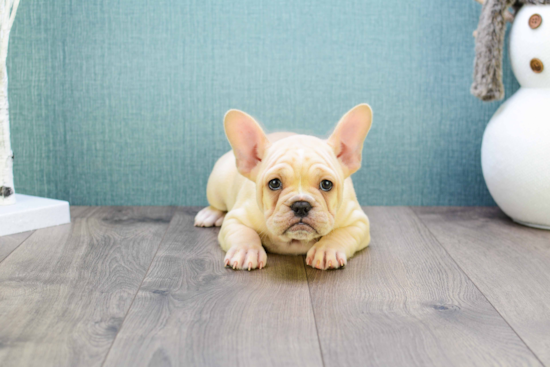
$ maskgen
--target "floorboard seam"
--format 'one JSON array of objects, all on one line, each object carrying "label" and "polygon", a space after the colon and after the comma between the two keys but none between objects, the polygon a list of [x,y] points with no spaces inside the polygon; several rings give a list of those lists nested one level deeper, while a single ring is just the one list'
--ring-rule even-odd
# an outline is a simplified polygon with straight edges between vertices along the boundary
[{"label": "floorboard seam", "polygon": [[519,339],[533,355],[539,362],[542,366],[546,366],[539,357],[530,347],[523,339],[507,320],[499,311],[492,302],[488,299],[486,295],[470,277],[466,271],[461,267],[455,259],[449,252],[442,244],[437,236],[433,233],[429,227],[416,212],[412,207],[408,207],[411,211],[422,224],[431,235],[434,239],[461,271],[470,281],[491,306],[495,311],[510,328],[517,336]]},{"label": "floorboard seam", "polygon": [[306,257],[302,255],[303,261],[303,267],[305,274],[307,283],[310,302],[310,304],[314,321],[314,323],[316,331],[321,359],[323,367],[325,366],[324,356],[323,355],[322,346],[320,341],[320,337],[317,322],[315,312],[313,305],[313,301],[312,297],[310,284],[308,275],[306,267]]},{"label": "floorboard seam", "polygon": [[118,330],[111,344],[101,365],[101,367],[104,367],[109,355],[116,340],[119,334],[122,329],[127,317],[142,286],[144,281],[148,274],[161,246],[164,241],[165,237],[169,230],[176,214],[177,210],[176,208],[171,216],[170,221],[158,245],[156,250],[146,271],[134,295],[126,313]]},{"label": "floorboard seam", "polygon": [[10,252],[4,259],[0,260],[0,264],[8,258],[18,249],[31,237],[36,233],[36,230],[35,230],[26,238]]}]

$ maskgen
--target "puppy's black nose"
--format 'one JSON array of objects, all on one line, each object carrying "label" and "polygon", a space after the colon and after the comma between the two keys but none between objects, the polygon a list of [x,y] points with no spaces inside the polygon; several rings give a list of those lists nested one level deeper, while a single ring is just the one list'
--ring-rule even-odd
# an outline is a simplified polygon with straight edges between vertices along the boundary
[{"label": "puppy's black nose", "polygon": [[307,216],[309,211],[312,207],[310,203],[306,201],[296,201],[291,205],[291,209],[295,212],[295,216],[300,217],[302,218]]}]

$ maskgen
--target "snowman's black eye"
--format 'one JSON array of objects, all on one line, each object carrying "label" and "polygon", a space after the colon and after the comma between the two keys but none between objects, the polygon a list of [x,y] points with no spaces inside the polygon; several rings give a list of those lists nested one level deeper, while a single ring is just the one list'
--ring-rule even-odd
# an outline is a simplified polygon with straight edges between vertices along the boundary
[{"label": "snowman's black eye", "polygon": [[331,190],[333,186],[333,183],[331,181],[327,180],[322,180],[320,184],[320,189],[327,192]]},{"label": "snowman's black eye", "polygon": [[280,180],[278,179],[273,179],[269,181],[268,186],[270,189],[274,191],[282,189],[282,184]]}]

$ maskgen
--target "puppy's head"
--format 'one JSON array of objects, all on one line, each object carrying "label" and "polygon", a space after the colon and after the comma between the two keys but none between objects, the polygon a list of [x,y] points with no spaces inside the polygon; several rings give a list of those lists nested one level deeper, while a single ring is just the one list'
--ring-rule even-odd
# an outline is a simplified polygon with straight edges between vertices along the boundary
[{"label": "puppy's head", "polygon": [[345,114],[338,123],[333,133],[327,140],[305,135],[293,135],[277,140],[270,141],[258,123],[246,113],[236,110],[231,110],[226,114],[224,123],[226,134],[234,152],[238,171],[244,176],[256,183],[257,201],[259,206],[264,213],[267,228],[271,235],[284,242],[289,242],[293,240],[309,241],[327,234],[333,229],[336,212],[342,203],[343,197],[344,180],[360,168],[363,143],[371,126],[372,118],[372,109],[366,104],[360,104]]}]

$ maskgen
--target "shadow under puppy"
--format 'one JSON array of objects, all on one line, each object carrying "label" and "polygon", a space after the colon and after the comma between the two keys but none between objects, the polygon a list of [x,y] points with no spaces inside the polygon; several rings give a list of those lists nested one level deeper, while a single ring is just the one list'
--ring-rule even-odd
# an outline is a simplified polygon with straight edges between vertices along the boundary
[{"label": "shadow under puppy", "polygon": [[367,247],[370,241],[369,220],[358,203],[350,176],[360,168],[363,143],[371,126],[373,112],[368,104],[360,104],[349,111],[340,120],[331,136],[326,140],[311,136],[288,133],[265,134],[259,124],[249,114],[236,110],[228,111],[224,119],[225,132],[233,150],[218,159],[210,176],[207,187],[207,196],[210,206],[200,211],[195,218],[195,226],[205,227],[220,226],[219,244],[227,252],[223,263],[236,269],[253,269],[265,267],[267,260],[266,249],[270,252],[284,254],[307,254],[306,263],[319,270],[343,267],[351,256],[357,251]]}]

